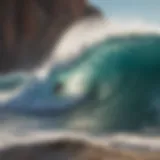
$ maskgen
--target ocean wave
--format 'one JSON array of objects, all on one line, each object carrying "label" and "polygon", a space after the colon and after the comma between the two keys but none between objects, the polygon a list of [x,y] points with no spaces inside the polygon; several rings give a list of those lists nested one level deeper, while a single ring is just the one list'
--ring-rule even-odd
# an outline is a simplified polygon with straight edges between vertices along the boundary
[{"label": "ocean wave", "polygon": [[[0,86],[3,86],[0,90],[2,96],[5,90],[3,83],[7,85],[7,93],[10,93],[10,98],[6,99],[2,106],[4,110],[11,109],[15,114],[19,112],[22,117],[18,118],[10,113],[5,116],[4,112],[1,113],[2,121],[0,125],[2,130],[0,134],[2,146],[11,145],[9,144],[20,142],[20,139],[28,141],[29,137],[33,136],[32,141],[40,134],[46,140],[48,132],[53,136],[58,129],[74,131],[76,130],[85,132],[89,131],[96,134],[105,132],[105,137],[101,140],[112,146],[129,146],[144,147],[148,146],[151,149],[159,149],[159,136],[156,140],[154,136],[143,138],[144,135],[137,134],[133,136],[129,136],[128,132],[134,131],[144,131],[145,134],[152,130],[155,133],[159,134],[160,115],[159,98],[160,94],[159,90],[160,70],[160,49],[159,45],[160,39],[160,27],[144,23],[136,22],[129,23],[110,22],[103,19],[91,19],[75,24],[68,30],[57,44],[57,48],[53,52],[51,57],[32,72],[13,78],[5,77],[10,80],[4,80],[4,76],[0,77]],[[108,135],[106,133],[112,131],[125,131],[128,133],[119,136],[114,134]],[[47,132],[46,134],[41,133],[41,128]],[[21,137],[20,134],[27,135]],[[19,92],[14,93],[16,90]]]}]

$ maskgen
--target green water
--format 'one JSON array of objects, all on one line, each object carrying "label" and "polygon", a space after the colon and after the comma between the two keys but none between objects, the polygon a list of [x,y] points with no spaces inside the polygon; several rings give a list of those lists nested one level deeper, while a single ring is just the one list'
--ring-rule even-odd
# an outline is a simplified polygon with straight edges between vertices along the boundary
[{"label": "green water", "polygon": [[[158,107],[154,105],[154,101],[160,94],[159,90],[160,86],[160,36],[148,34],[146,35],[130,35],[110,38],[85,51],[85,53],[71,66],[60,73],[57,77],[56,81],[62,85],[58,94],[60,96],[74,96],[76,95],[80,96],[85,95],[88,100],[85,100],[83,104],[77,106],[72,111],[67,118],[65,125],[74,128],[79,128],[103,130],[115,130],[119,129],[121,130],[136,129],[153,126],[158,128],[159,124],[159,111]],[[80,121],[85,124],[79,124]]]},{"label": "green water", "polygon": [[[4,109],[13,109],[11,110],[18,113],[20,112],[24,114],[28,113],[40,118],[43,125],[42,115],[51,116],[49,124],[61,128],[69,128],[83,130],[99,131],[122,130],[139,130],[150,127],[158,129],[160,124],[160,109],[158,100],[160,95],[160,36],[157,34],[129,34],[131,35],[124,36],[110,37],[87,49],[71,64],[55,69],[55,68],[50,72],[45,80],[41,81],[33,78],[34,80],[27,83],[26,89],[16,97],[6,103],[6,107],[1,107]],[[14,88],[22,83],[14,78],[13,87],[11,81],[7,82],[3,81],[2,89],[5,90],[5,85],[7,89],[11,87]]]}]

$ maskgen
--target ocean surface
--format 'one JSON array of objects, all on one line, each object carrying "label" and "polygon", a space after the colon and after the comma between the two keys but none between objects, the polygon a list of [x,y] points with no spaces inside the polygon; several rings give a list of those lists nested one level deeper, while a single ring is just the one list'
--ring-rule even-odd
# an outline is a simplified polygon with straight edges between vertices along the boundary
[{"label": "ocean surface", "polygon": [[99,140],[107,145],[126,147],[141,148],[160,149],[160,90],[160,27],[155,25],[139,22],[109,22],[104,19],[93,18],[82,21],[71,26],[64,34],[49,58],[45,63],[29,72],[19,71],[6,75],[0,75],[0,145],[2,147],[24,141],[33,141],[50,137],[68,136],[73,137],[80,135],[92,139]]}]

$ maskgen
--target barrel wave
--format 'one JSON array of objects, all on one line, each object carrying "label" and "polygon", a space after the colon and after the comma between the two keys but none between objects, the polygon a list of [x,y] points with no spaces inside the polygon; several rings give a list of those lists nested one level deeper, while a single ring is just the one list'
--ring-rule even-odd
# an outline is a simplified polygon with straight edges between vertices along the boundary
[{"label": "barrel wave", "polygon": [[[57,77],[57,83],[61,83],[61,87],[59,93],[61,96],[82,97],[86,98],[83,103],[74,109],[69,116],[70,122],[66,124],[72,127],[76,126],[89,128],[90,127],[97,128],[99,130],[135,129],[141,129],[147,127],[159,127],[159,116],[160,111],[158,99],[160,94],[159,90],[160,86],[159,82],[160,80],[160,49],[159,45],[160,41],[160,36],[152,34],[146,34],[142,35],[130,34],[130,35],[114,37],[107,39],[93,47],[88,49],[78,60],[63,73]],[[78,123],[80,122],[85,122],[82,124]]]},{"label": "barrel wave", "polygon": [[[63,128],[82,129],[99,131],[122,130],[134,130],[147,128],[149,127],[158,129],[160,124],[160,109],[159,105],[160,87],[160,35],[147,33],[143,34],[131,34],[107,37],[107,38],[88,48],[75,59],[69,63],[54,67],[43,81],[33,76],[29,79],[25,78],[24,82],[20,83],[20,79],[13,83],[12,90],[19,87],[23,83],[27,84],[27,87],[22,88],[20,93],[2,104],[1,110],[8,112],[13,112],[19,114],[32,114],[32,116],[50,116],[54,119],[59,118],[61,123],[57,124]],[[4,92],[5,88],[3,86],[2,91]]]}]

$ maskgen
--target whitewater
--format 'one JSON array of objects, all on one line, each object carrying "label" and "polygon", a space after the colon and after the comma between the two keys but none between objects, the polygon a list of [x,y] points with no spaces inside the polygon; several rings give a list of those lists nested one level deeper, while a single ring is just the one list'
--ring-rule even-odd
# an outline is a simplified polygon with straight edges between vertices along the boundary
[{"label": "whitewater", "polygon": [[[25,72],[21,71],[7,75],[0,75],[0,100],[1,112],[0,116],[1,120],[0,125],[0,147],[4,147],[19,143],[30,143],[65,137],[74,138],[81,138],[108,146],[122,147],[140,149],[160,150],[159,121],[160,114],[159,99],[159,72],[160,66],[158,63],[160,60],[160,47],[158,47],[158,41],[160,44],[160,29],[159,25],[153,25],[143,21],[131,21],[107,20],[104,18],[94,17],[77,22],[70,27],[65,32],[47,60],[40,66],[31,71]],[[112,105],[121,102],[121,95],[124,94],[124,98],[135,96],[142,96],[144,92],[148,93],[147,98],[149,98],[149,113],[146,117],[151,121],[151,124],[140,119],[136,117],[126,122],[126,118],[130,119],[126,106],[132,106],[129,100],[123,109],[124,113],[119,115],[122,109],[120,104],[118,110],[105,110],[110,107],[104,107],[108,102],[105,97],[116,96]],[[134,52],[139,52],[145,50],[142,57],[138,55],[126,54],[132,47]],[[119,85],[123,88],[121,80],[125,80],[125,84],[130,90],[124,89],[119,91]],[[114,115],[119,117],[120,126],[114,119]],[[129,123],[136,119],[140,122],[136,121],[132,128]],[[125,59],[116,58],[119,53]],[[144,86],[136,85],[136,81],[144,84]],[[134,73],[137,67],[141,68],[139,72]],[[119,74],[126,68],[124,76]],[[120,64],[124,61],[123,65],[116,66],[115,62]],[[146,48],[137,49],[138,44],[142,47]],[[152,85],[148,88],[151,82],[158,85]],[[140,59],[139,63],[136,61],[138,56]],[[142,90],[146,85],[148,90]],[[131,109],[131,112],[137,112],[137,110]],[[147,111],[138,111],[142,114]],[[137,131],[134,129],[140,124]],[[149,53],[151,49],[153,58]],[[98,100],[94,102],[90,101],[93,99]],[[150,72],[145,72],[147,68]],[[106,80],[109,84],[104,84]],[[145,63],[142,64],[144,58]],[[155,73],[151,73],[153,69]],[[102,75],[106,75],[105,79]],[[125,74],[130,77],[128,79]],[[157,79],[152,81],[152,78]],[[137,64],[132,66],[135,62]]]}]

